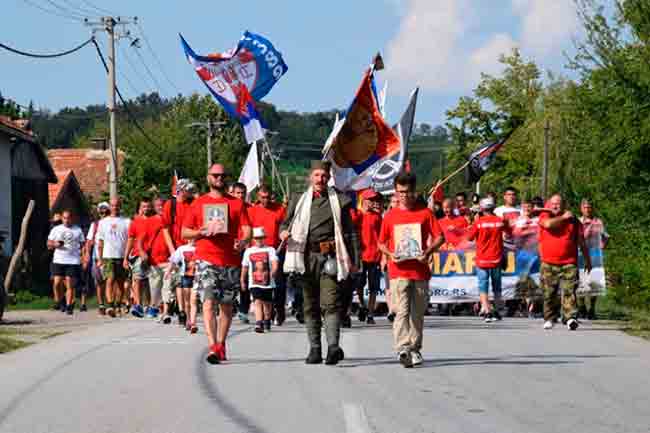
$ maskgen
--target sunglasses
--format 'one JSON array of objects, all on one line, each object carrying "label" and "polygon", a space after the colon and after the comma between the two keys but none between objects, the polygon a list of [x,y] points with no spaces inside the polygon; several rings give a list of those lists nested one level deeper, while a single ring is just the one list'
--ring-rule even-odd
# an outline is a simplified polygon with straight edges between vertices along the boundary
[{"label": "sunglasses", "polygon": [[209,173],[209,176],[211,176],[215,178],[226,178],[228,175],[225,173]]}]

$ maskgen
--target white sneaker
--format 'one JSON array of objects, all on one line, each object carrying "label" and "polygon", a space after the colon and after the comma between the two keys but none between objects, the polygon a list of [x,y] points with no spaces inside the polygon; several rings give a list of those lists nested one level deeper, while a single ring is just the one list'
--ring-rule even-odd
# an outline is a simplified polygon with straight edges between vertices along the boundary
[{"label": "white sneaker", "polygon": [[572,331],[574,331],[578,328],[579,324],[577,320],[572,318],[567,321],[567,328]]},{"label": "white sneaker", "polygon": [[554,326],[554,325],[553,321],[549,320],[546,320],[543,326],[544,331],[545,330],[549,330],[553,328]]},{"label": "white sneaker", "polygon": [[420,352],[418,351],[412,351],[411,354],[411,360],[413,367],[421,365],[423,362],[423,358]]}]

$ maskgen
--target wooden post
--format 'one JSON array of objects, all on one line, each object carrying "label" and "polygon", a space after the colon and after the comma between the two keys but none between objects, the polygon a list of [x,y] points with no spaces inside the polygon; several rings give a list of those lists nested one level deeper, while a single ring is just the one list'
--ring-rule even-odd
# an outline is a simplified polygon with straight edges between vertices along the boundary
[{"label": "wooden post", "polygon": [[30,200],[25,214],[22,221],[19,240],[18,244],[13,254],[5,277],[4,284],[5,291],[8,292],[11,286],[11,283],[18,259],[22,254],[24,250],[27,234],[30,219],[35,206],[35,200]]}]

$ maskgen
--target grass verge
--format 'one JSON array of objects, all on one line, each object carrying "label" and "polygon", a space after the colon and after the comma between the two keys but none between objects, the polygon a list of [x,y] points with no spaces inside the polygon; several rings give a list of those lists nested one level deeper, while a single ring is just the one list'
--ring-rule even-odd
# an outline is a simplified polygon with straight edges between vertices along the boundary
[{"label": "grass verge", "polygon": [[0,354],[6,353],[15,350],[28,346],[28,345],[33,344],[17,338],[18,333],[14,330],[10,329],[0,329]]}]

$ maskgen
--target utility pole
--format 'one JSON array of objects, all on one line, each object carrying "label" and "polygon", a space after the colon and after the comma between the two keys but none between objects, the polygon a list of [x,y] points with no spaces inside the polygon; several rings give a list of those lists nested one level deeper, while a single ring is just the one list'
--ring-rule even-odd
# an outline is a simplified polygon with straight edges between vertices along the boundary
[{"label": "utility pole", "polygon": [[107,16],[102,17],[100,21],[92,21],[85,19],[85,24],[93,28],[93,34],[98,31],[104,31],[107,33],[109,50],[108,57],[108,95],[107,106],[109,113],[110,128],[109,177],[109,193],[111,200],[117,198],[118,192],[117,186],[118,180],[118,159],[117,148],[116,125],[116,69],[115,40],[125,37],[129,37],[130,32],[126,31],[121,33],[116,32],[116,26],[121,25],[127,25],[138,21],[136,16],[131,20],[126,20],[120,17],[115,18]]},{"label": "utility pole", "polygon": [[542,177],[541,194],[544,199],[548,198],[547,197],[548,189],[548,177],[549,155],[550,127],[550,123],[548,119],[545,121],[544,134],[543,162],[542,171]]},{"label": "utility pole", "polygon": [[206,122],[192,122],[185,127],[192,128],[198,127],[207,129],[207,140],[206,144],[207,150],[207,165],[208,169],[211,167],[213,159],[212,154],[212,138],[213,134],[219,130],[221,126],[228,124],[224,121],[219,121],[217,122],[213,121],[209,118]]}]

